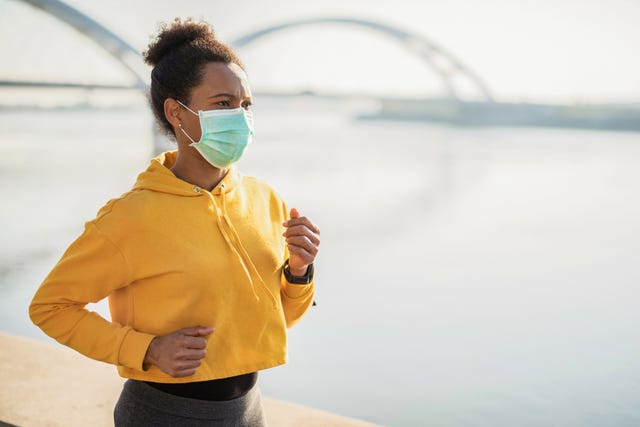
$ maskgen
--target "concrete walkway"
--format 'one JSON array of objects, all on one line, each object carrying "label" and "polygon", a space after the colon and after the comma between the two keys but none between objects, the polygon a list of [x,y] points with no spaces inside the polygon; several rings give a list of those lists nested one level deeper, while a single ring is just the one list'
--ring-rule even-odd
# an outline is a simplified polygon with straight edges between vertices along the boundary
[{"label": "concrete walkway", "polygon": [[[0,333],[0,376],[2,383],[0,390],[0,427],[4,422],[20,426],[66,426],[113,426],[112,412],[122,387],[124,380],[118,376],[114,366],[91,360],[68,348],[11,335]],[[335,415],[322,411],[263,397],[269,427],[375,427],[374,424]]]}]

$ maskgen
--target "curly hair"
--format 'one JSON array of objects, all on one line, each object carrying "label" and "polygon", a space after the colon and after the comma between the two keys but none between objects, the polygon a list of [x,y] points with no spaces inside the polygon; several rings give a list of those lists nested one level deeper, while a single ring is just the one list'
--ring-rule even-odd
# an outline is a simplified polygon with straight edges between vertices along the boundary
[{"label": "curly hair", "polygon": [[191,100],[192,89],[200,84],[202,80],[204,66],[209,62],[235,63],[244,70],[244,66],[235,53],[230,47],[216,39],[212,27],[204,21],[197,22],[189,18],[184,21],[177,17],[169,26],[165,23],[160,24],[158,33],[148,46],[147,50],[143,52],[144,61],[153,68],[151,74],[151,83],[149,101],[159,125],[166,133],[175,135],[173,129],[164,114],[164,101],[168,98],[173,98],[188,104]]}]

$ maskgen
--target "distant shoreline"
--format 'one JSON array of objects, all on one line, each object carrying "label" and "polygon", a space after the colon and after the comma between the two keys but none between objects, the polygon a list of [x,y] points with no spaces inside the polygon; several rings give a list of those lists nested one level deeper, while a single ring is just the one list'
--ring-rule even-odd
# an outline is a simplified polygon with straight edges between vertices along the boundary
[{"label": "distant shoreline", "polygon": [[[356,109],[348,113],[358,120],[393,121],[405,121],[447,124],[456,127],[531,127],[600,130],[631,132],[640,132],[640,103],[586,103],[558,105],[553,104],[480,101],[468,101],[444,98],[425,99],[379,98],[371,96],[330,94],[320,95],[310,92],[288,94],[268,93],[255,93],[256,98],[288,99],[327,100],[341,101],[360,100],[375,101],[379,106],[376,110],[360,111]],[[124,102],[116,104],[102,105],[86,100],[65,105],[30,105],[24,104],[0,105],[0,113],[32,111],[79,112],[94,111],[148,111],[147,103],[135,102]]]},{"label": "distant shoreline", "polygon": [[559,128],[624,131],[640,132],[640,105],[636,104],[623,105],[617,104],[592,104],[558,105],[519,103],[458,101],[446,99],[436,100],[410,100],[388,99],[383,101],[379,111],[357,116],[363,120],[397,120],[439,122],[461,127],[500,127],[505,126]]}]

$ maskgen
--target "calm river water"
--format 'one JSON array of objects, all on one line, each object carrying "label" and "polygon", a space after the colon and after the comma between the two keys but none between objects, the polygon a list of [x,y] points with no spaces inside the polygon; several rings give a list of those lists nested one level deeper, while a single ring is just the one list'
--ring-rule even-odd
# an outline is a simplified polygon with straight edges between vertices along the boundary
[{"label": "calm river water", "polygon": [[[242,171],[268,181],[288,202],[320,225],[323,241],[317,264],[317,306],[290,333],[290,364],[263,372],[260,385],[266,395],[392,426],[493,427],[510,426],[616,427],[640,425],[640,175],[640,134],[523,128],[462,129],[419,123],[353,121],[348,108],[325,102],[271,100],[254,109],[258,136],[240,165]],[[0,330],[49,341],[28,319],[27,306],[34,291],[70,243],[103,203],[127,190],[151,157],[152,119],[143,107],[119,111],[0,112],[0,220],[3,227],[0,255]],[[108,317],[105,303],[91,307]]]}]

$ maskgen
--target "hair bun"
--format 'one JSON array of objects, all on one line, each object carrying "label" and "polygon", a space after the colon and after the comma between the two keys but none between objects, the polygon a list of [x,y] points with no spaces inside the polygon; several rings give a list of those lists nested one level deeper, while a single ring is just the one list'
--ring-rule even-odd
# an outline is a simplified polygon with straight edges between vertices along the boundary
[{"label": "hair bun", "polygon": [[214,32],[210,25],[205,22],[196,22],[189,18],[183,22],[180,18],[176,18],[169,26],[165,23],[160,24],[158,33],[148,46],[147,50],[143,52],[144,61],[151,66],[155,66],[168,54],[183,45],[189,44],[198,40],[208,41],[215,40]]}]

